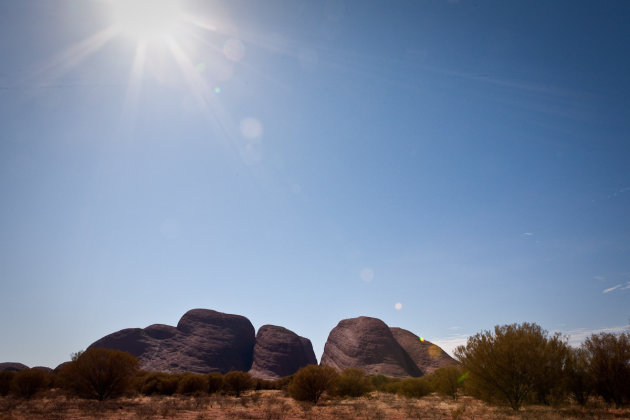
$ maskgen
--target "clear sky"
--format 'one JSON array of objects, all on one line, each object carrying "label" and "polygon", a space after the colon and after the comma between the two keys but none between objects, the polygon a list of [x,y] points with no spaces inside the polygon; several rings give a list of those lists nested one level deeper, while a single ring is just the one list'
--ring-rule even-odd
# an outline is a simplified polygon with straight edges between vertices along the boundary
[{"label": "clear sky", "polygon": [[281,325],[311,339],[318,359],[330,330],[342,319],[366,314],[414,332],[449,349],[467,336],[499,324],[529,321],[577,340],[592,331],[624,329],[630,316],[630,2],[624,1],[275,0],[153,1],[125,7],[113,0],[0,0],[0,360],[54,367],[99,338],[120,329],[162,323],[174,325],[187,310],[200,307],[247,316],[257,328],[265,324]]}]

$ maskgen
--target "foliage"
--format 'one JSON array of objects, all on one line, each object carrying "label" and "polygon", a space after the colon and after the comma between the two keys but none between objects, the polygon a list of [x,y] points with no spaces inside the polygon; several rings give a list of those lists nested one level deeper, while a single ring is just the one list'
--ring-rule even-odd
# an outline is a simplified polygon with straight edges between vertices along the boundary
[{"label": "foliage", "polygon": [[179,375],[164,373],[151,373],[141,378],[141,383],[138,390],[141,393],[145,395],[173,395],[178,389],[180,376]]},{"label": "foliage", "polygon": [[223,380],[224,388],[228,391],[232,392],[238,398],[243,391],[253,388],[254,382],[250,374],[245,372],[237,371],[232,371],[224,374]]},{"label": "foliage", "polygon": [[333,389],[333,393],[338,396],[345,397],[359,397],[364,395],[371,391],[373,388],[372,384],[370,380],[363,369],[353,368],[346,369],[340,374],[335,382]]},{"label": "foliage", "polygon": [[609,333],[594,334],[586,340],[583,347],[589,363],[589,371],[596,393],[603,397],[606,402],[613,403],[619,406],[630,400],[630,333],[616,335]]},{"label": "foliage", "polygon": [[16,373],[17,372],[11,371],[0,371],[0,396],[5,396],[9,393],[11,386],[12,381]]},{"label": "foliage", "polygon": [[579,405],[585,405],[593,389],[593,382],[589,374],[589,365],[587,353],[584,348],[574,349],[576,348],[570,348],[565,369],[565,389]]},{"label": "foliage", "polygon": [[49,381],[49,374],[39,369],[26,369],[19,371],[15,374],[11,383],[11,390],[16,395],[23,398],[29,399],[35,395],[39,391],[45,388]]},{"label": "foliage", "polygon": [[431,382],[431,387],[441,395],[450,397],[455,400],[457,399],[458,391],[462,388],[464,379],[466,378],[465,374],[459,366],[448,366],[436,370],[430,374],[428,378]]},{"label": "foliage", "polygon": [[433,391],[429,377],[422,377],[420,378],[406,378],[400,381],[398,388],[397,393],[410,398],[420,398],[425,396],[429,394]]},{"label": "foliage", "polygon": [[208,388],[207,377],[206,375],[196,374],[191,373],[187,373],[182,375],[179,381],[177,389],[177,393],[190,395],[195,394],[199,394],[206,393]]},{"label": "foliage", "polygon": [[224,381],[223,375],[218,372],[212,372],[207,375],[207,391],[209,394],[213,394],[217,392],[222,389]]},{"label": "foliage", "polygon": [[560,380],[557,373],[562,371],[563,359],[567,353],[567,343],[557,335],[549,338],[547,333],[536,324],[522,323],[494,327],[494,332],[485,331],[469,338],[465,346],[459,346],[455,352],[465,370],[471,372],[465,388],[477,397],[491,402],[496,399],[507,404],[517,411],[529,396],[533,395],[543,399],[557,387]]},{"label": "foliage", "polygon": [[138,369],[138,360],[129,353],[115,350],[100,348],[90,348],[84,352],[80,352],[73,356],[73,360],[62,368],[61,374],[67,387],[83,397],[94,398],[100,401],[122,395],[127,391]]},{"label": "foliage", "polygon": [[317,404],[323,393],[331,389],[338,376],[337,370],[329,366],[309,365],[300,369],[294,376],[288,388],[289,395],[293,398],[299,401],[308,401]]},{"label": "foliage", "polygon": [[560,403],[565,400],[566,394],[566,384],[565,371],[570,351],[565,339],[561,338],[560,334],[556,334],[546,339],[545,343],[534,349],[539,352],[537,359],[538,363],[531,367],[531,371],[534,376],[532,400],[537,403],[547,405]]}]

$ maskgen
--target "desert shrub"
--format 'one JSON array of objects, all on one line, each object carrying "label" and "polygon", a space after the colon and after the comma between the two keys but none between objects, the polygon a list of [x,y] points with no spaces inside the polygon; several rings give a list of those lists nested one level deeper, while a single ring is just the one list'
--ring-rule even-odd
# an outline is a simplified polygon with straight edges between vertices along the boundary
[{"label": "desert shrub", "polygon": [[544,401],[561,383],[563,365],[567,352],[567,343],[557,335],[549,338],[547,333],[536,324],[522,323],[494,327],[494,332],[485,331],[469,338],[465,346],[459,346],[455,352],[465,370],[470,372],[466,385],[466,390],[473,395],[488,402],[500,401],[507,404],[514,410],[518,410],[527,399],[532,397]]},{"label": "desert shrub", "polygon": [[11,388],[11,383],[16,373],[17,372],[11,371],[0,371],[0,396],[6,396],[9,392]]},{"label": "desert shrub", "polygon": [[609,333],[592,334],[583,344],[589,364],[589,371],[593,384],[595,392],[607,402],[619,406],[630,400],[630,333],[625,333],[617,335]]},{"label": "desert shrub", "polygon": [[15,373],[15,374],[11,383],[11,391],[18,397],[29,399],[35,395],[38,392],[47,386],[49,379],[49,374],[42,370],[38,369],[25,369]]},{"label": "desert shrub", "polygon": [[207,375],[207,382],[208,386],[207,391],[209,394],[213,394],[217,392],[222,389],[223,385],[224,379],[222,374],[218,372],[212,372]]},{"label": "desert shrub", "polygon": [[589,366],[587,354],[583,347],[578,349],[570,348],[565,369],[565,389],[579,405],[585,405],[589,396],[592,392],[593,386],[592,380],[589,374]]},{"label": "desert shrub", "polygon": [[138,369],[138,360],[129,353],[115,350],[100,348],[90,348],[84,352],[80,352],[73,356],[73,360],[61,369],[61,375],[65,386],[80,396],[88,398],[94,398],[100,401],[122,395],[128,390]]},{"label": "desert shrub", "polygon": [[352,368],[348,368],[341,373],[336,380],[332,390],[333,394],[342,397],[359,397],[365,395],[373,389],[372,384],[370,380],[362,369]]},{"label": "desert shrub", "polygon": [[431,386],[439,395],[450,397],[455,400],[457,399],[458,391],[462,388],[463,382],[465,378],[464,373],[460,367],[456,366],[448,366],[436,370],[429,375],[428,378],[431,382]]},{"label": "desert shrub", "polygon": [[378,391],[383,391],[384,388],[386,384],[390,382],[390,378],[387,377],[381,374],[377,375],[370,376],[370,380],[373,387]]},{"label": "desert shrub", "polygon": [[281,390],[287,390],[289,385],[293,379],[294,375],[291,375],[271,381],[270,388],[268,389]]},{"label": "desert shrub", "polygon": [[380,392],[384,392],[392,394],[398,393],[399,388],[401,379],[397,378],[389,377],[380,374],[369,377],[372,384],[373,388]]},{"label": "desert shrub", "polygon": [[178,390],[180,377],[178,375],[163,373],[151,373],[143,378],[139,391],[140,392],[145,395],[152,395],[156,394],[161,395],[172,395]]},{"label": "desert shrub", "polygon": [[234,393],[235,397],[239,397],[243,391],[253,388],[254,383],[250,374],[244,372],[238,371],[232,371],[225,374],[223,378],[224,389],[230,392]]},{"label": "desert shrub", "polygon": [[180,394],[189,394],[187,395],[206,393],[208,389],[207,375],[196,374],[190,373],[185,373],[179,380],[177,391]]},{"label": "desert shrub", "polygon": [[300,369],[294,376],[288,388],[289,395],[293,398],[299,401],[309,401],[317,404],[323,393],[331,389],[338,375],[337,371],[333,368],[329,366],[309,365]]},{"label": "desert shrub", "polygon": [[422,377],[420,378],[406,378],[400,381],[398,388],[397,393],[406,397],[415,398],[420,398],[425,396],[431,393],[432,389],[430,380],[426,377]]}]

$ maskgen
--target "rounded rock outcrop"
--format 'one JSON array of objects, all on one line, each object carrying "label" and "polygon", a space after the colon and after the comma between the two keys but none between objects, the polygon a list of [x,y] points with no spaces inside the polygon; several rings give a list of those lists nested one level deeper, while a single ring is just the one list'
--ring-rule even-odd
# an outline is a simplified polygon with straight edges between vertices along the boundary
[{"label": "rounded rock outcrop", "polygon": [[321,365],[328,365],[340,370],[353,367],[363,369],[368,375],[381,374],[394,377],[417,377],[423,374],[398,343],[385,323],[379,319],[363,316],[361,317],[342,320],[330,333],[324,349],[321,361]]},{"label": "rounded rock outcrop", "polygon": [[289,330],[280,326],[264,325],[258,331],[254,348],[253,362],[251,370],[249,372],[252,376],[264,379],[275,379],[291,375],[304,366],[317,363],[311,342],[307,338],[301,337]]},{"label": "rounded rock outcrop", "polygon": [[250,321],[243,316],[227,314],[207,309],[193,309],[184,314],[176,327],[162,324],[154,324],[144,329],[136,328],[125,329],[108,335],[93,343],[90,347],[101,347],[129,352],[138,358],[142,369],[150,371],[207,373],[215,371],[223,373],[233,370],[247,371],[251,368],[255,341],[255,330]]},{"label": "rounded rock outcrop", "polygon": [[3,362],[1,363],[0,364],[0,371],[15,371],[15,372],[27,369],[30,369],[25,365],[21,363],[15,362]]}]

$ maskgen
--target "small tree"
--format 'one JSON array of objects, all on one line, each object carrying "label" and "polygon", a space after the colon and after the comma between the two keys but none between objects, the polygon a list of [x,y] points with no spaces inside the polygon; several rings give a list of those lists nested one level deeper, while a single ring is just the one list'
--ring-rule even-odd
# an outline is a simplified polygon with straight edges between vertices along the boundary
[{"label": "small tree", "polygon": [[570,351],[565,339],[563,339],[559,333],[549,337],[545,337],[545,342],[537,348],[532,349],[538,352],[538,363],[532,367],[531,371],[533,375],[533,400],[538,403],[549,405],[553,403],[558,403],[565,400],[566,394],[566,368]]},{"label": "small tree", "polygon": [[64,366],[61,373],[67,386],[81,396],[102,400],[119,396],[127,391],[138,368],[138,360],[129,353],[115,350],[100,348],[90,348],[84,352],[80,352],[73,356],[73,361]]},{"label": "small tree", "polygon": [[236,397],[239,397],[243,391],[251,389],[254,383],[250,374],[245,372],[237,371],[232,371],[225,374],[223,378],[223,383],[225,388],[230,391],[234,393]]},{"label": "small tree", "polygon": [[465,346],[459,346],[455,352],[465,370],[470,372],[466,389],[474,395],[487,401],[497,400],[507,403],[513,410],[518,410],[525,400],[532,394],[546,395],[557,383],[557,371],[562,369],[563,360],[562,355],[566,353],[566,342],[555,336],[550,339],[542,328],[536,324],[522,323],[494,327],[494,332],[486,331],[469,338]]},{"label": "small tree", "polygon": [[565,386],[567,391],[579,405],[585,405],[589,396],[592,392],[593,386],[591,378],[589,374],[589,363],[587,353],[583,348],[576,349],[571,347],[570,349],[565,368]]},{"label": "small tree", "polygon": [[338,377],[333,387],[335,395],[345,397],[359,397],[364,395],[373,389],[370,379],[362,369],[354,368],[347,368]]},{"label": "small tree", "polygon": [[617,335],[609,333],[592,334],[583,344],[589,363],[589,370],[595,390],[605,401],[619,406],[630,399],[630,334],[626,333]]},{"label": "small tree", "polygon": [[288,388],[289,395],[293,398],[299,401],[309,401],[315,404],[319,401],[324,392],[328,391],[333,385],[338,375],[337,371],[333,367],[322,365],[307,365],[296,372]]},{"label": "small tree", "polygon": [[12,380],[11,387],[14,394],[20,397],[28,399],[32,398],[37,392],[45,388],[49,380],[49,375],[45,372],[39,369],[25,369],[16,373]]}]

